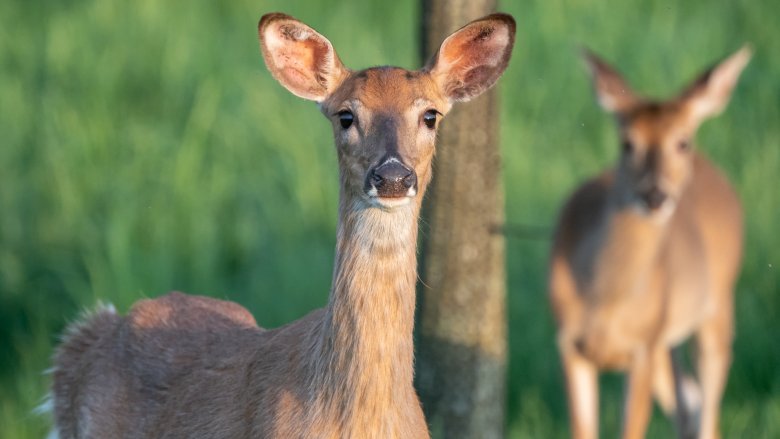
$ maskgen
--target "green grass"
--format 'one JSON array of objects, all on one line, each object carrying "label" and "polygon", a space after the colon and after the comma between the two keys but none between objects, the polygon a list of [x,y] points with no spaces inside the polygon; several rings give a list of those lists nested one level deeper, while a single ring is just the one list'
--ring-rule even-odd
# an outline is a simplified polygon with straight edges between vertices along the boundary
[{"label": "green grass", "polygon": [[[30,413],[47,389],[49,357],[61,328],[83,308],[103,299],[125,311],[135,300],[175,289],[235,300],[249,308],[264,326],[277,326],[325,303],[331,272],[336,218],[337,170],[330,129],[314,105],[294,97],[271,80],[257,51],[256,22],[265,11],[283,10],[306,21],[331,39],[345,63],[353,68],[385,63],[417,68],[417,6],[415,2],[252,2],[75,0],[61,1],[0,2],[0,373],[0,438],[42,438],[50,421]],[[597,108],[575,48],[585,43],[619,66],[640,92],[669,96],[708,65],[749,41],[756,51],[725,114],[701,127],[698,141],[731,178],[743,198],[747,217],[746,256],[737,294],[738,329],[734,362],[724,402],[722,428],[725,437],[780,437],[780,256],[778,176],[780,172],[780,39],[774,2],[597,2],[555,0],[544,2],[506,2],[504,8],[516,16],[519,25],[514,59],[501,84],[504,172],[508,223],[550,227],[561,201],[579,181],[609,164],[618,150],[611,119]],[[565,403],[544,286],[548,241],[508,238],[510,349],[508,431],[516,438],[565,437],[567,430]],[[622,384],[617,376],[604,377],[601,424],[606,438],[617,435]],[[649,437],[669,437],[670,424],[656,413]]]}]

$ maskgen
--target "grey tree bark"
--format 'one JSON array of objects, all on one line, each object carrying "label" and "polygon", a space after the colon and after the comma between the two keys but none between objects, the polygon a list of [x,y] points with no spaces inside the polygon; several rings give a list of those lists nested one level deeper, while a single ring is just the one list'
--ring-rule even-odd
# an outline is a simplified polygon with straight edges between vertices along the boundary
[{"label": "grey tree bark", "polygon": [[[455,106],[443,121],[440,129],[433,182],[427,196],[424,215],[430,230],[422,232],[428,237],[423,247],[419,348],[418,389],[433,433],[448,438],[501,438],[504,434],[506,353],[505,281],[505,245],[503,235],[497,232],[504,223],[504,205],[498,137],[499,112],[496,91],[492,90],[471,102]],[[449,34],[471,21],[495,11],[496,0],[422,0],[422,48],[423,62],[430,57]]]}]

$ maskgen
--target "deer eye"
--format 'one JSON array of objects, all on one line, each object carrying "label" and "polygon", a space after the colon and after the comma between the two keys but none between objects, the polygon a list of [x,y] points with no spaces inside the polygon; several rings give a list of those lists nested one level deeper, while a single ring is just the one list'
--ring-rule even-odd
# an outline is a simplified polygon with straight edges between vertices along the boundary
[{"label": "deer eye", "polygon": [[437,115],[437,111],[435,110],[428,110],[424,113],[423,117],[423,121],[427,128],[432,129],[434,129],[436,125]]},{"label": "deer eye", "polygon": [[683,140],[678,143],[678,150],[682,152],[686,152],[690,150],[690,142]]},{"label": "deer eye", "polygon": [[633,144],[628,140],[623,140],[621,147],[623,152],[627,154],[632,152],[634,148]]},{"label": "deer eye", "polygon": [[347,129],[353,124],[354,118],[353,114],[349,111],[348,110],[344,110],[338,113],[339,119],[340,124],[343,129]]}]

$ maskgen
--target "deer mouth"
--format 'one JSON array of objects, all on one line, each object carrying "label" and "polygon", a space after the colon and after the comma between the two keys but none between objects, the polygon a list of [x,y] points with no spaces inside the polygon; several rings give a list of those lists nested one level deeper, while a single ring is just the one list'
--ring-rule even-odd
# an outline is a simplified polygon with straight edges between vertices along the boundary
[{"label": "deer mouth", "polygon": [[411,203],[412,199],[416,196],[417,192],[415,187],[411,187],[406,190],[406,192],[400,195],[386,196],[380,195],[377,189],[372,187],[365,192],[369,203],[377,207],[386,208],[393,208],[407,205]]}]

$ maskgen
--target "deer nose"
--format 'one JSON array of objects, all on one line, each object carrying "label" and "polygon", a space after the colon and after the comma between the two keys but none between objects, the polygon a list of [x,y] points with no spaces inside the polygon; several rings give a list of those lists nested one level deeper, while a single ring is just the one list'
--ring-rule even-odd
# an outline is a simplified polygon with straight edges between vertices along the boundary
[{"label": "deer nose", "polygon": [[368,190],[376,189],[376,196],[388,198],[399,198],[415,194],[409,192],[416,186],[417,180],[415,172],[401,163],[398,159],[391,158],[372,170],[369,174]]},{"label": "deer nose", "polygon": [[581,355],[585,355],[587,346],[584,337],[578,337],[574,342],[574,346],[577,352]]},{"label": "deer nose", "polygon": [[642,194],[641,197],[648,209],[653,210],[657,209],[664,203],[667,198],[667,194],[662,191],[656,187],[654,187]]}]

